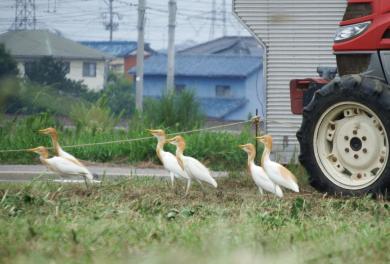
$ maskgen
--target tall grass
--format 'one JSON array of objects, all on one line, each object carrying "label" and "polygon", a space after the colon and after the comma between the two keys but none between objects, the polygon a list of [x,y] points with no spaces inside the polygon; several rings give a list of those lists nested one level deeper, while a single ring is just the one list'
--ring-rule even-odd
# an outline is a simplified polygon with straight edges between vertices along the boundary
[{"label": "tall grass", "polygon": [[144,117],[149,124],[153,126],[160,126],[167,127],[178,130],[186,130],[201,126],[204,122],[205,118],[202,112],[201,112],[199,103],[195,100],[195,94],[191,91],[185,90],[179,93],[168,93],[164,95],[159,99],[150,99],[146,100]]},{"label": "tall grass", "polygon": [[[51,126],[57,127],[59,132],[59,139],[62,146],[137,138],[150,136],[146,129],[150,128],[143,123],[135,125],[138,121],[133,119],[132,125],[129,130],[118,129],[110,131],[104,130],[94,131],[83,129],[79,130],[62,128],[49,114],[42,114],[35,117],[31,117],[24,119],[10,121],[0,128],[0,149],[21,149],[35,147],[40,145],[51,146],[49,137],[38,133],[39,129]],[[243,168],[246,163],[246,157],[244,152],[238,148],[239,144],[254,142],[254,139],[250,132],[250,128],[246,126],[240,134],[233,134],[226,132],[203,132],[183,135],[187,143],[186,155],[193,156],[203,161],[213,169],[224,169],[222,170]],[[146,161],[158,162],[155,153],[156,140],[154,138],[148,140],[117,144],[111,144],[65,149],[80,159],[89,161],[122,163],[133,164]],[[38,162],[37,157],[31,153],[23,152],[17,152],[15,153],[0,153],[0,163],[18,163],[29,164]],[[167,150],[174,152],[174,146],[170,145],[166,145]],[[167,129],[167,133],[172,132],[177,132],[177,130]]]}]

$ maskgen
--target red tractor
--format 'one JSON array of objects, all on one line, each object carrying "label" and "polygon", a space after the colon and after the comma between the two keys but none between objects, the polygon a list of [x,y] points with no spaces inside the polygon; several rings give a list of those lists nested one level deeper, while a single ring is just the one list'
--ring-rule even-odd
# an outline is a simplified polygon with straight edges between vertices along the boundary
[{"label": "red tractor", "polygon": [[329,71],[320,78],[292,80],[290,84],[292,110],[294,114],[304,114],[301,127],[297,134],[300,145],[300,154],[299,159],[310,175],[310,184],[322,192],[350,194],[379,193],[386,194],[386,189],[390,190],[390,157],[389,153],[390,117],[390,0],[348,0],[348,4],[339,28],[335,35],[333,49],[336,56],[339,77],[329,80],[335,72]]}]

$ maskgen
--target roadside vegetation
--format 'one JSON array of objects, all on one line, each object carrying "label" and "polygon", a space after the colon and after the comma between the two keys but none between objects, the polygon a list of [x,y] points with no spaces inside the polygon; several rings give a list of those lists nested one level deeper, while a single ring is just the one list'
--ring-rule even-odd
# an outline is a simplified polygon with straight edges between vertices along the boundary
[{"label": "roadside vegetation", "polygon": [[0,263],[106,263],[110,261],[125,263],[249,263],[257,262],[272,263],[389,263],[390,231],[390,203],[367,198],[336,198],[317,193],[304,186],[302,194],[287,194],[285,199],[277,199],[271,196],[260,196],[251,179],[245,174],[232,174],[229,178],[218,179],[219,189],[207,188],[207,194],[204,198],[199,187],[195,184],[188,197],[184,198],[184,183],[177,183],[177,194],[173,193],[167,180],[154,178],[134,178],[111,182],[104,182],[88,190],[82,185],[61,185],[56,183],[38,181],[27,184],[0,184]]}]

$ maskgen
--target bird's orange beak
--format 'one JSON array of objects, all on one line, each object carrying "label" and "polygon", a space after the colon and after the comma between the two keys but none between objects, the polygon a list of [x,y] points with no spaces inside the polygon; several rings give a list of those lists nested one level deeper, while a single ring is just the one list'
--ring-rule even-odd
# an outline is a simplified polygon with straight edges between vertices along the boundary
[{"label": "bird's orange beak", "polygon": [[40,129],[39,132],[43,134],[48,134],[49,132],[50,131],[46,128],[47,129]]},{"label": "bird's orange beak", "polygon": [[39,151],[39,148],[32,148],[30,149],[25,150],[31,152],[35,152]]},{"label": "bird's orange beak", "polygon": [[245,146],[246,145],[238,145],[239,148],[243,149]]},{"label": "bird's orange beak", "polygon": [[264,137],[262,136],[258,137],[256,137],[256,139],[263,143],[264,143]]},{"label": "bird's orange beak", "polygon": [[176,143],[176,137],[172,137],[174,138],[166,139],[165,143],[166,142],[167,143],[171,143],[172,144]]}]

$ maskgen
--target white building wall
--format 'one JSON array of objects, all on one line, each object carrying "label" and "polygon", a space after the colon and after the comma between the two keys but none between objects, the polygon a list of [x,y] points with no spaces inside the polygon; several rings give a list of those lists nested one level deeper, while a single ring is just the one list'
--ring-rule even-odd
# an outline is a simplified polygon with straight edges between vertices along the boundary
[{"label": "white building wall", "polygon": [[317,66],[335,66],[335,57],[332,51],[333,37],[345,10],[347,0],[233,0],[233,12],[257,39],[265,44],[267,48],[264,58],[266,86],[266,132],[272,135],[274,139],[274,152],[280,161],[289,162],[293,154],[298,154],[299,147],[296,137],[296,133],[300,126],[301,116],[292,114],[290,108],[289,82],[291,79],[313,77],[318,76],[316,70]]},{"label": "white building wall", "polygon": [[[95,91],[99,91],[103,89],[104,88],[106,72],[106,65],[104,61],[98,61],[78,60],[74,60],[70,62],[70,71],[67,76],[67,78],[77,81],[83,81],[84,84],[88,86],[89,89]],[[83,62],[96,62],[96,76],[93,77],[83,76]]]}]

